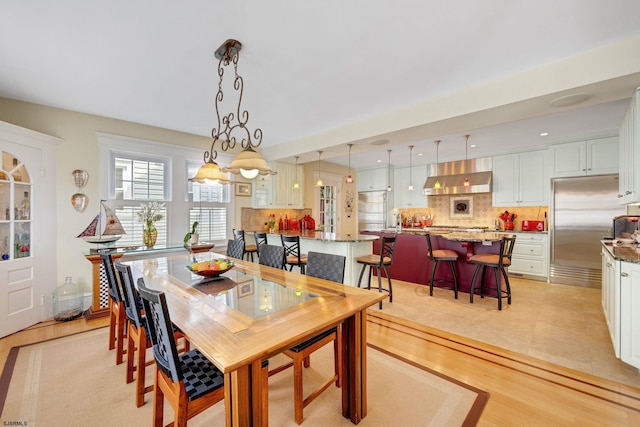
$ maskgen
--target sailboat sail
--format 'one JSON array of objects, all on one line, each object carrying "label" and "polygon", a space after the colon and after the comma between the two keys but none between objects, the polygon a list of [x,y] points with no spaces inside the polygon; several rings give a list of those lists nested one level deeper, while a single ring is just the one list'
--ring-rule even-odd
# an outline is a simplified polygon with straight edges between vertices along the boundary
[{"label": "sailboat sail", "polygon": [[91,222],[87,228],[76,237],[82,238],[89,243],[109,243],[114,242],[121,238],[126,233],[114,212],[108,207],[104,201],[100,201],[100,211],[96,217]]}]

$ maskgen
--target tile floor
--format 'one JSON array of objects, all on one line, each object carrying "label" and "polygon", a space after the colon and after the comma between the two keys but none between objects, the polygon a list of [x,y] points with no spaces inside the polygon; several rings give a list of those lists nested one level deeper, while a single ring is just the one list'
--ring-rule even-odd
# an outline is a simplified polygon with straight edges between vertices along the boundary
[{"label": "tile floor", "polygon": [[[554,284],[526,279],[510,278],[512,290],[512,305],[507,306],[504,299],[503,311],[498,311],[496,298],[474,298],[474,304],[469,304],[469,294],[460,293],[458,301],[453,298],[453,291],[435,288],[433,297],[429,296],[429,287],[398,281],[393,281],[394,299],[393,303],[384,302],[383,307],[384,312],[449,332],[474,339],[584,372],[640,388],[640,371],[615,357],[602,310],[600,289]],[[371,309],[379,310],[377,305]]]}]

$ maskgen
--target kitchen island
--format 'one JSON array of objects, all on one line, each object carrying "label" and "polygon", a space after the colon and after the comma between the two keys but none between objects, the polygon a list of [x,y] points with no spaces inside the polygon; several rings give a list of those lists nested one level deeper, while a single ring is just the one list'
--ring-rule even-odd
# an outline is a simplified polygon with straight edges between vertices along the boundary
[{"label": "kitchen island", "polygon": [[[347,234],[329,233],[320,231],[307,230],[295,231],[290,230],[280,233],[286,236],[300,235],[300,252],[305,254],[311,251],[346,256],[344,280],[345,285],[357,286],[358,275],[360,271],[359,265],[355,260],[355,258],[373,253],[373,242],[379,239],[379,236],[374,235],[356,234],[355,235]],[[280,234],[267,234],[267,240],[268,244],[282,246]]]},{"label": "kitchen island", "polygon": [[[388,268],[391,278],[428,286],[431,274],[432,264],[428,257],[428,253],[425,230],[413,229],[403,231],[399,234],[385,230],[378,232],[365,232],[379,237],[397,235],[396,246],[393,265]],[[459,292],[469,293],[473,276],[476,266],[467,260],[474,254],[498,252],[501,238],[506,234],[499,232],[457,232],[443,231],[441,232],[430,232],[434,249],[447,249],[455,251],[460,256],[456,266],[456,272],[459,284]],[[437,272],[439,277],[451,279],[450,271],[445,266]],[[486,274],[486,283],[490,287],[495,285],[493,275]],[[375,253],[379,253],[381,243],[377,241],[373,243]]]}]

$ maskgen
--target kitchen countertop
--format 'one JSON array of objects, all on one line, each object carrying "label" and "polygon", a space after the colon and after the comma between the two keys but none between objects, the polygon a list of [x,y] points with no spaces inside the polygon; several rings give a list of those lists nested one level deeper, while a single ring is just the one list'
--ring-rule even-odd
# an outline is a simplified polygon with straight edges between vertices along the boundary
[{"label": "kitchen countertop", "polygon": [[640,248],[637,244],[625,245],[620,245],[614,244],[614,240],[605,240],[601,241],[602,245],[615,259],[620,261],[636,263],[640,263]]},{"label": "kitchen countertop", "polygon": [[379,236],[372,235],[354,234],[356,235],[323,232],[319,231],[294,231],[290,230],[277,234],[273,233],[272,236],[278,236],[281,234],[287,236],[294,236],[299,235],[301,239],[309,239],[330,242],[368,242],[378,240]]}]

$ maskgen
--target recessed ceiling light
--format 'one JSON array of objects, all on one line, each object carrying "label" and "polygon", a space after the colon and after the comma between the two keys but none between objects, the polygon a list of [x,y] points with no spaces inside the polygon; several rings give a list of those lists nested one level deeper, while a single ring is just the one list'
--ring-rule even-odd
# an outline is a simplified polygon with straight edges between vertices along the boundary
[{"label": "recessed ceiling light", "polygon": [[379,159],[378,158],[377,162],[380,163],[383,161]]},{"label": "recessed ceiling light", "polygon": [[419,153],[416,155],[421,156],[423,155],[423,153]]},{"label": "recessed ceiling light", "polygon": [[544,132],[540,133],[540,136],[548,136],[549,134],[549,132]]},{"label": "recessed ceiling light", "polygon": [[388,142],[389,144],[389,140],[385,139],[379,139],[381,140],[377,140],[371,141],[368,143],[371,145],[378,146],[387,144]]},{"label": "recessed ceiling light", "polygon": [[476,144],[472,144],[468,147],[473,148],[477,147],[476,146]]},{"label": "recessed ceiling light", "polygon": [[560,97],[553,100],[549,103],[553,107],[563,107],[572,105],[580,103],[585,101],[593,96],[589,93],[574,93],[576,94],[571,94]]}]

